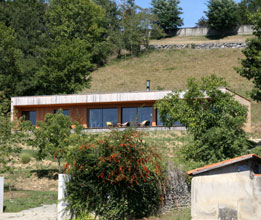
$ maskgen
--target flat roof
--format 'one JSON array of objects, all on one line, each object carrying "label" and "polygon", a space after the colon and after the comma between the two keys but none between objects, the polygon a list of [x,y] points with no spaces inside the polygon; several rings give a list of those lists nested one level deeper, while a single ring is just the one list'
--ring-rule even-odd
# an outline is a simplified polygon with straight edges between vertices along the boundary
[{"label": "flat roof", "polygon": [[[162,91],[154,91],[132,92],[109,93],[93,94],[73,94],[65,95],[67,94],[57,95],[49,95],[35,96],[31,96],[11,97],[11,106],[25,106],[40,105],[73,104],[96,103],[124,102],[135,101],[156,101],[173,92],[170,90],[164,90]],[[220,88],[220,91],[224,92],[229,91],[237,95],[239,95],[226,88],[224,87]],[[179,98],[183,98],[185,94],[185,91],[179,93]]]},{"label": "flat roof", "polygon": [[197,168],[189,171],[186,173],[189,175],[195,175],[206,172],[212,170],[227,166],[232,164],[247,160],[255,158],[261,161],[261,157],[258,156],[254,154],[247,154],[249,155],[245,155],[230,159],[220,162],[204,166],[204,167]]},{"label": "flat roof", "polygon": [[[60,95],[37,96],[35,96],[12,97],[11,102],[13,106],[41,105],[62,104],[69,104],[92,103],[97,103],[116,102],[139,101],[152,101],[161,99],[173,91],[167,90],[169,91],[160,91],[138,92],[131,92],[115,93],[93,94],[82,94]],[[185,95],[181,92],[180,96],[181,98]]]}]

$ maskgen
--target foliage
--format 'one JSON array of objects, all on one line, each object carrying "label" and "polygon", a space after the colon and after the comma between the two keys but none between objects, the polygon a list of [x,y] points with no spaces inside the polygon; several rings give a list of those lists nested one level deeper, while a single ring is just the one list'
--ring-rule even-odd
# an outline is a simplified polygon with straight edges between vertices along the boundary
[{"label": "foliage", "polygon": [[208,21],[203,15],[198,21],[196,24],[196,28],[197,27],[201,28],[208,27]]},{"label": "foliage", "polygon": [[5,96],[0,97],[0,150],[0,173],[6,172],[8,171],[12,171],[13,167],[12,165],[14,162],[14,158],[20,154],[21,150],[21,144],[25,143],[25,141],[27,137],[23,132],[19,132],[16,127],[20,127],[23,128],[24,124],[19,121],[15,121],[11,122],[10,118],[10,113],[7,113],[7,111],[6,107],[9,106],[9,100],[4,97]]},{"label": "foliage", "polygon": [[20,155],[20,159],[23,164],[25,164],[29,163],[31,159],[29,154],[23,153]]},{"label": "foliage", "polygon": [[207,17],[208,21],[208,26],[219,32],[219,34],[223,36],[225,35],[234,28],[238,25],[238,5],[233,1],[235,0],[209,0],[207,4],[208,9],[205,13]]},{"label": "foliage", "polygon": [[157,17],[156,23],[163,29],[166,34],[174,34],[178,27],[183,25],[183,18],[182,20],[180,16],[182,13],[182,8],[178,6],[180,2],[179,0],[152,0],[152,7],[153,5],[152,11]]},{"label": "foliage", "polygon": [[180,97],[182,93],[181,91],[172,93],[156,103],[156,106],[164,123],[168,126],[172,126],[174,122],[178,121],[187,128],[189,133],[193,135],[193,141],[185,147],[182,151],[184,158],[188,161],[192,160],[203,164],[206,163],[215,162],[230,158],[244,154],[248,145],[246,135],[242,128],[247,116],[247,109],[236,101],[230,93],[224,93],[217,88],[226,84],[223,79],[212,75],[213,76],[202,78],[199,82],[192,78],[187,81],[187,90],[185,93],[183,98]]},{"label": "foliage", "polygon": [[[61,160],[66,157],[68,151],[73,144],[79,140],[82,128],[77,122],[73,122],[69,116],[63,114],[61,109],[55,114],[46,114],[45,121],[40,121],[36,124],[40,127],[37,128],[33,126],[31,128],[34,137],[28,140],[29,144],[37,148],[38,152],[37,153],[37,159],[43,159],[50,155],[55,160],[57,160],[59,172],[60,173],[62,172],[61,165]],[[71,132],[73,126],[75,126],[74,132]]]},{"label": "foliage", "polygon": [[4,24],[0,22],[0,58],[1,56],[0,63],[0,92],[1,90],[5,96],[10,97],[12,93],[12,95],[20,95],[21,83],[20,79],[22,78],[22,73],[20,65],[20,59],[22,58],[22,54],[20,50],[16,48],[16,37],[13,29],[9,28]]},{"label": "foliage", "polygon": [[[47,46],[49,42],[47,38],[44,17],[45,11],[47,4],[44,3],[37,0],[16,0],[14,1],[0,1],[0,22],[3,22],[8,28],[12,29],[14,38],[10,44],[9,42],[10,47],[13,47],[17,54],[18,50],[20,54],[15,57],[9,56],[9,60],[13,58],[12,62],[16,62],[16,65],[13,65],[13,69],[16,68],[17,74],[13,74],[7,66],[0,65],[8,74],[6,77],[12,79],[15,86],[9,86],[9,96],[26,95],[32,95],[35,90],[35,85],[34,74],[40,67],[39,58],[41,55],[41,50]],[[8,56],[7,52],[6,56]]]},{"label": "foliage", "polygon": [[92,60],[91,56],[88,51],[91,46],[87,41],[76,38],[72,40],[66,40],[47,49],[42,59],[42,67],[36,74],[37,90],[35,94],[47,94],[72,93],[83,88],[88,88],[90,83],[90,79],[89,74],[94,69],[95,65],[91,60]]},{"label": "foliage", "polygon": [[239,9],[238,14],[239,12],[239,20],[240,24],[244,24],[248,25],[249,24],[253,24],[253,23],[250,17],[252,17],[249,15],[256,13],[261,6],[261,0],[242,0],[242,1],[238,3]]},{"label": "foliage", "polygon": [[83,145],[79,148],[71,150],[71,154],[69,162],[65,166],[71,178],[66,187],[68,196],[67,197],[70,208],[76,216],[80,216],[83,211],[92,212],[101,219],[116,219],[141,218],[157,212],[161,201],[161,184],[163,180],[159,156],[143,141],[140,133],[134,130],[129,129],[121,132],[114,130],[107,136],[100,140]]},{"label": "foliage", "polygon": [[254,87],[251,92],[251,96],[254,100],[259,101],[261,101],[261,61],[260,63],[261,57],[261,53],[260,55],[261,47],[261,11],[257,11],[259,12],[252,17],[252,18],[254,25],[253,27],[254,31],[255,38],[248,40],[247,45],[249,46],[242,51],[245,56],[245,59],[242,59],[241,62],[242,67],[241,68],[237,68],[238,73],[242,76],[247,78],[247,79],[252,81],[254,85]]}]

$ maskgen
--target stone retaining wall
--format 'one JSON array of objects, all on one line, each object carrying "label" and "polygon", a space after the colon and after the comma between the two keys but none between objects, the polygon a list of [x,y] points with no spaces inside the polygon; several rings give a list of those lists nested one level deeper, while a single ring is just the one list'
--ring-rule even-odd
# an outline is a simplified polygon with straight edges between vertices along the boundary
[{"label": "stone retaining wall", "polygon": [[186,174],[185,172],[181,170],[169,165],[167,170],[168,182],[168,188],[166,189],[165,196],[165,203],[162,211],[164,212],[174,209],[172,208],[190,207],[191,203],[189,188],[186,182]]},{"label": "stone retaining wall", "polygon": [[152,49],[162,50],[163,49],[181,49],[185,48],[198,49],[206,49],[223,48],[234,48],[238,49],[247,47],[247,44],[244,42],[240,42],[242,43],[214,43],[196,44],[179,44],[161,45],[150,45],[149,48]]}]

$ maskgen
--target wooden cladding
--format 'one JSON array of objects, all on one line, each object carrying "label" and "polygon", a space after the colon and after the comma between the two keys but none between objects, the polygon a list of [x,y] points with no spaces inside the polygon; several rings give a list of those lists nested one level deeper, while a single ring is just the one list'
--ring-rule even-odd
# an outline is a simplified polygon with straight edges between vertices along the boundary
[{"label": "wooden cladding", "polygon": [[[122,108],[131,107],[151,107],[154,105],[155,101],[144,101],[142,102],[137,102],[115,103],[106,103],[88,104],[68,105],[64,105],[32,106],[28,107],[27,105],[26,107],[20,106],[15,106],[14,111],[14,118],[18,118],[22,116],[21,115],[22,111],[36,111],[36,120],[39,121],[43,121],[47,113],[52,113],[52,114],[58,109],[68,109],[69,111],[69,115],[72,119],[73,121],[77,121],[81,124],[86,128],[88,127],[88,109],[111,108],[117,108],[117,123],[119,126],[122,122]],[[153,106],[152,117],[152,126],[156,126],[156,111],[154,107]]]}]

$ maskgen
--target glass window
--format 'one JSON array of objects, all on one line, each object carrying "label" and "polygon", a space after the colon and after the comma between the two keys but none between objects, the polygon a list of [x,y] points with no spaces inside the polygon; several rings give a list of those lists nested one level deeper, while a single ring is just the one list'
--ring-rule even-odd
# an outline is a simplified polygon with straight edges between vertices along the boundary
[{"label": "glass window", "polygon": [[[62,109],[64,115],[70,116],[69,115],[69,110],[67,109]],[[54,113],[56,113],[61,109],[57,110],[58,109],[54,110]]]},{"label": "glass window", "polygon": [[[164,125],[160,117],[160,115],[157,109],[157,126],[164,126]],[[177,121],[173,123],[173,126],[176,127],[183,127],[181,123]]]},{"label": "glass window", "polygon": [[152,122],[152,107],[131,107],[127,108],[122,108],[122,123],[128,122],[133,123],[138,122],[136,123],[140,123],[146,120],[149,121],[149,125],[151,126]]},{"label": "glass window", "polygon": [[36,111],[22,111],[22,116],[26,117],[25,118],[25,120],[30,120],[34,126],[35,124],[36,126]]},{"label": "glass window", "polygon": [[114,124],[117,124],[117,112],[118,114],[117,108],[108,108],[104,109],[89,109],[88,112],[88,127],[93,128],[103,127],[107,127],[106,122],[110,122]]}]

